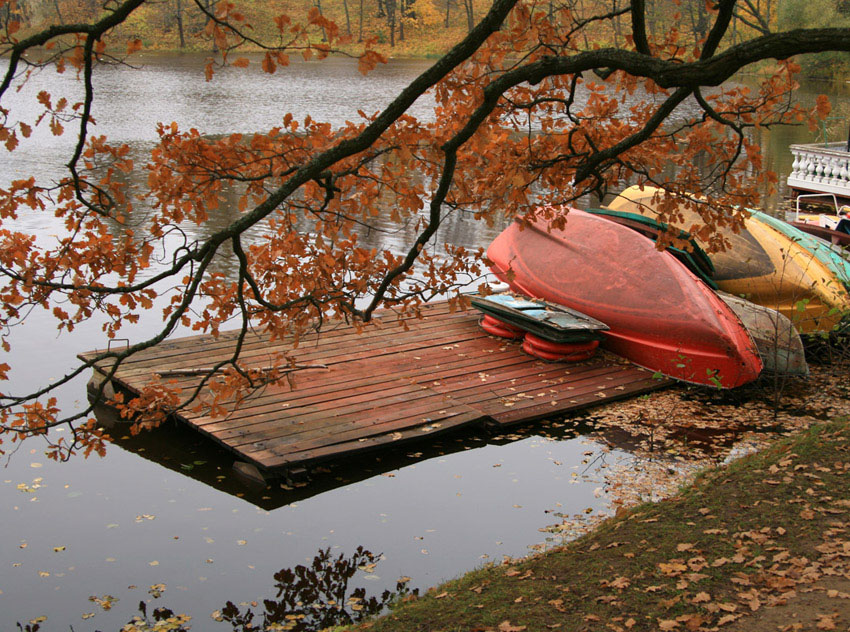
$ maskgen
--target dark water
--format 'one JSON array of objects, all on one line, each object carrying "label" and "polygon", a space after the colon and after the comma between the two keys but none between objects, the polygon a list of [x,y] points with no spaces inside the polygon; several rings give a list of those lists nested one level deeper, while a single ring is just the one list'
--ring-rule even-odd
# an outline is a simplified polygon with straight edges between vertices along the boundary
[{"label": "dark water", "polygon": [[[351,557],[360,546],[382,556],[375,567],[367,564],[350,581],[377,594],[394,587],[400,576],[410,576],[410,586],[424,588],[490,561],[523,554],[547,541],[540,529],[555,521],[553,514],[595,513],[606,506],[612,471],[632,465],[633,455],[616,442],[543,423],[516,434],[493,436],[484,432],[450,435],[435,442],[334,464],[307,485],[281,489],[252,489],[233,479],[229,457],[193,434],[173,428],[138,439],[119,433],[106,457],[57,464],[46,461],[37,439],[8,449],[0,474],[0,630],[45,615],[44,630],[117,629],[134,614],[141,599],[194,615],[197,629],[229,629],[209,617],[229,600],[238,604],[275,596],[274,575],[282,569],[310,563],[320,550]],[[190,56],[142,56],[143,68],[111,67],[98,72],[97,132],[130,144],[139,158],[155,139],[155,123],[172,121],[210,133],[249,132],[275,126],[286,112],[337,123],[380,108],[428,62],[396,61],[364,79],[348,59],[296,64],[288,71],[270,77],[257,72],[220,71],[212,83],[203,82],[202,57]],[[12,388],[26,388],[60,375],[73,366],[75,354],[105,344],[99,322],[86,323],[71,335],[57,336],[50,317],[35,311],[27,323],[12,333]],[[39,128],[33,140],[41,151],[22,149],[0,157],[3,183],[25,173],[51,177],[67,159],[70,136],[56,138]],[[447,225],[442,239],[476,247],[488,243],[498,230],[460,218]],[[808,130],[781,130],[764,136],[770,163],[782,173],[790,167],[787,144],[809,139]],[[45,72],[13,100],[24,102],[43,87],[57,94],[74,88],[72,78]],[[42,240],[49,240],[54,229],[51,218],[27,214],[19,221]],[[81,381],[59,392],[61,403],[68,411],[83,404],[85,388]],[[375,245],[406,243],[402,232],[374,235]],[[149,321],[124,334],[135,340],[152,332],[158,323]],[[415,105],[418,115],[428,116],[428,102]],[[112,603],[106,611],[89,597]]]}]

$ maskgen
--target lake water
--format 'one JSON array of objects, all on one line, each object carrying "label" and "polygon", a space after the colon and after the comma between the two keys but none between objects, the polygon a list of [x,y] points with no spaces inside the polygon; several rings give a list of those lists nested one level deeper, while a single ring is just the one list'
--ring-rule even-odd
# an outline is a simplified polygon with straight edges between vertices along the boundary
[{"label": "lake water", "polygon": [[[628,447],[611,437],[585,435],[588,428],[543,422],[506,436],[480,431],[449,435],[431,443],[404,447],[399,453],[369,455],[321,469],[309,485],[290,489],[251,489],[233,479],[229,456],[191,433],[173,427],[136,439],[119,432],[106,457],[56,464],[45,460],[40,442],[31,439],[3,458],[0,479],[0,630],[45,615],[43,630],[116,630],[134,614],[139,600],[150,600],[149,586],[165,583],[165,592],[152,602],[194,615],[197,629],[229,629],[208,617],[228,601],[248,602],[274,596],[273,575],[281,569],[310,562],[319,550],[329,548],[333,555],[353,555],[359,545],[384,557],[376,567],[366,567],[351,581],[375,593],[394,586],[399,576],[410,576],[412,587],[425,588],[489,561],[525,554],[547,539],[540,529],[556,521],[555,514],[594,513],[606,506],[611,472],[630,465],[634,457]],[[210,84],[203,80],[203,57],[148,55],[139,57],[140,69],[116,66],[98,71],[97,132],[130,144],[140,157],[156,138],[155,123],[172,121],[210,133],[250,132],[275,126],[286,113],[339,123],[379,109],[428,63],[396,60],[363,79],[350,59],[298,64],[271,77],[256,71],[221,70]],[[98,322],[86,323],[70,336],[57,336],[51,320],[35,311],[27,323],[12,333],[12,387],[22,389],[59,376],[73,366],[75,354],[105,344]],[[0,156],[3,181],[29,173],[51,176],[66,159],[71,136],[57,138],[37,130],[38,153],[23,146],[13,154]],[[791,164],[786,145],[810,138],[807,129],[773,131],[764,137],[771,165],[785,174]],[[459,218],[445,227],[442,239],[470,246],[486,245],[498,230]],[[71,77],[44,72],[12,100],[27,100],[42,87],[58,94],[75,88]],[[69,411],[86,399],[82,380],[59,391],[60,403]],[[25,215],[20,222],[41,239],[50,239],[51,219]],[[148,322],[124,334],[136,339],[151,332],[158,323]],[[379,237],[385,243],[403,243],[404,233]],[[416,115],[428,116],[428,101],[415,104]],[[108,600],[116,598],[106,611],[89,597]],[[799,98],[810,98],[815,90],[805,89]]]}]

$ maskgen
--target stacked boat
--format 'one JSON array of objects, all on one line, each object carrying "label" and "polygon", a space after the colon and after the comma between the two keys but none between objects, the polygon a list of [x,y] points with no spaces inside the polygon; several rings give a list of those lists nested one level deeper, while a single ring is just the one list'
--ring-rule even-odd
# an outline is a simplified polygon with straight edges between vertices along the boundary
[{"label": "stacked boat", "polygon": [[[721,236],[731,245],[727,250],[710,254],[714,269],[713,280],[720,290],[748,299],[752,302],[778,311],[790,319],[801,333],[829,332],[835,328],[850,310],[850,297],[846,291],[850,280],[850,268],[840,254],[825,244],[819,244],[810,235],[790,225],[755,211],[751,211],[739,231],[720,227]],[[658,221],[659,189],[633,186],[624,191],[607,206],[611,211],[631,213],[638,217]],[[679,207],[677,214],[683,219],[681,227],[686,230],[703,223],[696,211]]]},{"label": "stacked boat", "polygon": [[[489,305],[476,304],[484,313],[492,333],[528,339],[529,323],[502,309],[512,301],[531,301],[518,311],[565,309],[608,326],[590,331],[585,324],[582,334],[601,339],[601,346],[655,372],[687,382],[732,388],[755,380],[763,370],[790,375],[804,375],[808,373],[800,334],[833,330],[850,310],[850,264],[831,249],[791,226],[778,226],[763,213],[751,212],[742,231],[723,233],[732,245],[726,252],[707,254],[702,244],[687,231],[697,220],[689,217],[677,228],[682,248],[657,249],[656,240],[661,233],[670,234],[670,227],[658,221],[656,189],[631,187],[606,208],[587,212],[570,208],[563,223],[539,219],[513,222],[487,249],[492,271],[520,297],[501,299],[486,296]],[[549,347],[535,347],[534,340],[558,344],[545,317],[523,347],[538,358],[553,359],[535,352]],[[575,340],[567,344],[589,344]]]}]

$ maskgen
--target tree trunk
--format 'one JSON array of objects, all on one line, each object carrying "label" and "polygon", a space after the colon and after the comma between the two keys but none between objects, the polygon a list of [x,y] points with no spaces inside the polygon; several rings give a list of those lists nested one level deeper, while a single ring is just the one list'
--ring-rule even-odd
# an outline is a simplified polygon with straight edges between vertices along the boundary
[{"label": "tree trunk", "polygon": [[397,0],[384,0],[384,7],[386,12],[387,22],[390,34],[390,43],[391,47],[395,47],[395,37],[396,15],[396,4]]},{"label": "tree trunk", "polygon": [[351,29],[349,9],[348,7],[347,0],[343,0],[343,4],[345,13],[346,21],[346,31],[348,36],[351,37]]},{"label": "tree trunk", "polygon": [[64,20],[60,9],[59,2],[58,0],[54,0],[54,5],[57,16],[60,24],[64,24]]},{"label": "tree trunk", "polygon": [[450,14],[451,0],[446,0],[446,5],[445,24],[444,28],[448,29],[449,27]]},{"label": "tree trunk", "polygon": [[464,0],[464,7],[466,12],[468,32],[471,32],[475,25],[474,18],[474,13],[473,0]]},{"label": "tree trunk", "polygon": [[690,10],[693,29],[696,41],[697,42],[704,40],[708,33],[708,16],[705,3],[701,1],[697,1],[691,5]]},{"label": "tree trunk", "polygon": [[182,0],[175,0],[176,6],[176,18],[178,30],[179,38],[179,45],[181,49],[185,49],[185,41],[184,30],[183,15]]},{"label": "tree trunk", "polygon": [[[619,21],[616,17],[611,20],[611,24],[613,29],[614,41],[614,46],[619,46],[620,38],[621,40],[620,25]],[[611,4],[612,4],[612,11],[618,8],[618,4],[617,0],[613,0]]]},{"label": "tree trunk", "polygon": [[359,25],[358,42],[363,42],[363,24],[364,4],[364,0],[360,0],[359,11]]}]

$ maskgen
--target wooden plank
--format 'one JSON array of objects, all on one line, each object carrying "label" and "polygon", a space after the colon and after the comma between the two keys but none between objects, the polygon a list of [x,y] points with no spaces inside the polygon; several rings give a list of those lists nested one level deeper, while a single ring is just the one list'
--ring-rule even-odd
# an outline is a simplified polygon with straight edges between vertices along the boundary
[{"label": "wooden plank", "polygon": [[[423,388],[385,400],[373,400],[357,406],[346,407],[343,411],[333,415],[321,413],[295,417],[292,424],[264,424],[262,429],[252,426],[245,427],[242,434],[232,439],[234,445],[244,445],[272,439],[300,440],[304,438],[324,437],[327,442],[332,439],[332,434],[349,425],[358,424],[365,427],[380,423],[404,419],[411,425],[419,425],[429,423],[437,417],[453,414],[452,410],[457,409],[465,411],[471,408],[461,402],[454,402],[448,397]],[[475,407],[479,417],[484,415]]]},{"label": "wooden plank", "polygon": [[[358,334],[354,327],[340,322],[333,323],[318,333],[308,332],[301,337],[299,348],[314,344],[321,340],[323,346],[332,341],[341,344],[348,341],[378,337],[386,340],[386,332],[393,329],[403,332],[404,323],[415,324],[417,330],[427,328],[422,326],[434,321],[444,322],[448,318],[476,318],[481,316],[477,312],[469,310],[465,312],[450,312],[443,302],[423,306],[423,318],[419,319],[411,315],[401,320],[394,320],[380,326],[373,324],[367,326],[364,332]],[[239,333],[235,331],[222,332],[217,338],[207,334],[186,337],[174,340],[167,340],[152,348],[140,352],[126,361],[128,365],[137,363],[168,362],[173,358],[183,359],[189,349],[195,349],[198,356],[217,356],[220,352],[225,358],[234,347]],[[249,352],[258,348],[262,350],[271,347],[281,350],[293,348],[292,339],[271,341],[265,336],[248,332],[244,350]],[[87,359],[105,350],[102,349],[79,354],[80,359]]]},{"label": "wooden plank", "polygon": [[[333,364],[405,351],[412,351],[441,344],[449,344],[457,340],[478,339],[488,336],[483,330],[469,327],[468,320],[459,320],[435,323],[429,328],[408,333],[398,331],[386,333],[384,338],[364,338],[355,345],[350,343],[324,344],[318,347],[276,348],[269,346],[243,352],[240,356],[240,366],[261,368],[268,366],[275,355],[285,351],[299,363],[320,362],[324,364]],[[200,365],[211,366],[232,356],[233,347],[215,350],[195,349],[183,354],[166,357],[142,358],[129,362],[122,369],[122,375],[129,377],[137,375],[150,375],[154,370],[166,371],[181,368],[192,368]]]},{"label": "wooden plank", "polygon": [[376,411],[376,415],[367,417],[353,415],[332,426],[332,433],[309,429],[300,434],[283,437],[271,437],[249,444],[242,444],[241,451],[247,455],[269,449],[273,446],[285,445],[288,452],[293,452],[325,446],[379,434],[413,428],[421,428],[425,432],[440,428],[447,421],[457,417],[473,421],[482,419],[480,411],[458,404],[451,406],[428,398],[407,406],[386,408]]},{"label": "wooden plank", "polygon": [[[529,364],[527,357],[518,354],[514,351],[497,354],[484,354],[486,362],[474,357],[447,359],[444,355],[440,364],[415,364],[413,369],[404,370],[404,363],[390,367],[390,371],[379,371],[375,368],[365,378],[362,374],[371,369],[369,362],[363,362],[362,371],[347,372],[347,368],[332,367],[327,374],[320,376],[307,387],[284,393],[271,389],[267,393],[230,415],[226,421],[194,416],[193,422],[199,425],[218,424],[233,426],[237,420],[249,417],[255,418],[241,423],[259,423],[275,419],[281,414],[301,414],[304,407],[326,409],[344,406],[349,397],[358,397],[372,392],[378,398],[385,389],[398,384],[399,380],[421,386],[432,382],[434,371],[439,369],[441,379],[483,370],[503,370],[518,366],[527,371]],[[287,404],[284,410],[280,405],[281,396],[285,398]],[[347,395],[345,399],[340,398],[341,391]],[[282,385],[276,389],[285,389]],[[328,407],[321,406],[330,403]]]},{"label": "wooden plank", "polygon": [[[451,312],[445,303],[426,306],[421,320],[411,317],[357,333],[354,327],[333,323],[318,337],[310,333],[293,350],[291,338],[272,342],[252,333],[240,362],[242,366],[262,366],[271,353],[288,350],[298,363],[327,365],[327,369],[298,372],[290,376],[295,389],[285,380],[267,386],[239,402],[224,402],[229,414],[216,418],[189,410],[180,413],[183,420],[244,459],[269,470],[408,441],[472,423],[508,424],[576,409],[660,386],[648,373],[606,353],[579,364],[545,363],[522,353],[519,343],[489,336],[478,327],[479,312]],[[211,366],[232,354],[236,334],[224,333],[217,338],[207,335],[169,341],[159,349],[143,352],[119,369],[115,381],[134,392],[144,387],[158,371]],[[187,391],[200,384],[199,376],[183,376],[162,379]]]},{"label": "wooden plank", "polygon": [[495,423],[505,426],[534,420],[549,416],[558,415],[575,410],[580,410],[597,406],[624,398],[631,397],[662,388],[673,382],[669,380],[661,381],[650,376],[641,378],[635,376],[634,381],[628,382],[623,391],[613,391],[604,398],[597,397],[596,394],[586,393],[576,396],[572,396],[566,402],[569,406],[561,405],[554,407],[546,403],[495,413],[490,416]]},{"label": "wooden plank", "polygon": [[390,445],[400,445],[413,440],[420,440],[426,436],[434,436],[479,420],[478,412],[466,414],[441,421],[442,426],[423,433],[421,427],[410,428],[393,432],[388,432],[363,439],[294,452],[285,450],[278,452],[276,448],[266,452],[256,453],[254,457],[261,460],[270,468],[282,467],[295,463],[305,463],[343,454],[355,454],[362,451]]}]

